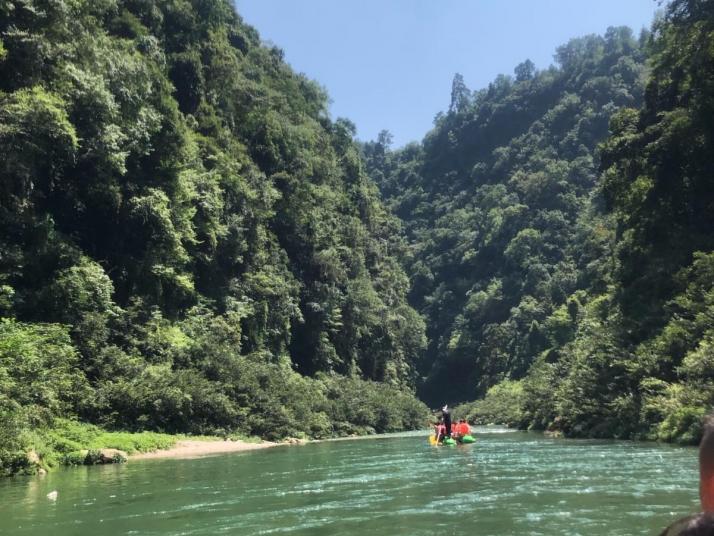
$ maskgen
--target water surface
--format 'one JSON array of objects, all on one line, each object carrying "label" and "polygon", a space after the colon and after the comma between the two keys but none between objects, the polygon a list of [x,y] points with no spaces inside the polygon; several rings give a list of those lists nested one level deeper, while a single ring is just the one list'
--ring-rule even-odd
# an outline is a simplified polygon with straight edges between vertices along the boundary
[{"label": "water surface", "polygon": [[[539,435],[493,429],[476,429],[476,444],[454,448],[429,446],[424,433],[283,447],[189,460],[137,460],[124,465],[60,470],[41,478],[0,479],[0,534],[17,536],[116,535],[206,535],[235,534],[346,535],[385,534],[423,535],[438,534],[620,535],[654,534],[677,518],[697,510],[697,449],[647,443],[548,439]],[[58,500],[53,503],[45,495],[57,489]]]}]

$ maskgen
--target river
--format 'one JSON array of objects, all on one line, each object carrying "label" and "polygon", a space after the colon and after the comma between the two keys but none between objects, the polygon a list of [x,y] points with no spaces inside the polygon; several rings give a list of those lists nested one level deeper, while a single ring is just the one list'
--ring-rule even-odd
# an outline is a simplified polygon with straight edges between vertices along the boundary
[{"label": "river", "polygon": [[[123,465],[56,470],[43,477],[0,479],[0,534],[13,536],[124,535],[158,536],[239,534],[342,535],[510,535],[618,535],[655,534],[676,518],[698,510],[696,449],[638,442],[552,439],[536,434],[477,427],[475,444],[456,447],[431,447],[424,433],[397,434],[364,439],[323,442],[187,460],[136,460]],[[47,492],[58,491],[55,502],[47,500]]]}]

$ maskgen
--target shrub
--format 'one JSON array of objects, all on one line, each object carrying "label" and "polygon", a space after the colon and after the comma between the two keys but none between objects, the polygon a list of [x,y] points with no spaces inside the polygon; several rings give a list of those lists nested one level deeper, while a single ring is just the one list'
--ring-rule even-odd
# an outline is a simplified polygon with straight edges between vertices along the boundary
[{"label": "shrub", "polygon": [[683,406],[668,414],[664,420],[657,428],[657,439],[670,442],[675,442],[684,444],[695,445],[701,440],[703,427],[703,421],[706,414],[706,409],[702,407]]},{"label": "shrub", "polygon": [[505,380],[490,388],[483,399],[467,405],[454,408],[454,418],[464,418],[473,424],[490,424],[495,423],[510,426],[517,426],[523,422],[524,416],[524,403],[523,384],[518,381]]}]

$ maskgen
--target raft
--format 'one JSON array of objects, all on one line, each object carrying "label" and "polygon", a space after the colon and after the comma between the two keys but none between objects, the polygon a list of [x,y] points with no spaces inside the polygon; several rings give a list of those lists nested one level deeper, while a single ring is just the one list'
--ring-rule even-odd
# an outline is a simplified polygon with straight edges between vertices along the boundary
[{"label": "raft", "polygon": [[437,446],[455,446],[457,443],[457,441],[451,438],[445,438],[441,443],[437,443],[436,438],[432,435],[429,436],[429,441],[430,445]]},{"label": "raft", "polygon": [[468,434],[460,438],[460,442],[464,444],[468,444],[473,443],[475,442],[475,438],[472,436]]}]

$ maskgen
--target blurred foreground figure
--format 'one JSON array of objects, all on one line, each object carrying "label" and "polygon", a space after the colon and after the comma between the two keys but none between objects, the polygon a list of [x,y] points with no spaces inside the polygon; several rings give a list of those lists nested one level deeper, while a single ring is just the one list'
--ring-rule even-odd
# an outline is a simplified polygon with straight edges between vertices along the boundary
[{"label": "blurred foreground figure", "polygon": [[710,415],[705,423],[704,432],[699,451],[700,481],[700,497],[702,512],[678,520],[662,532],[660,536],[714,536],[714,416]]}]

